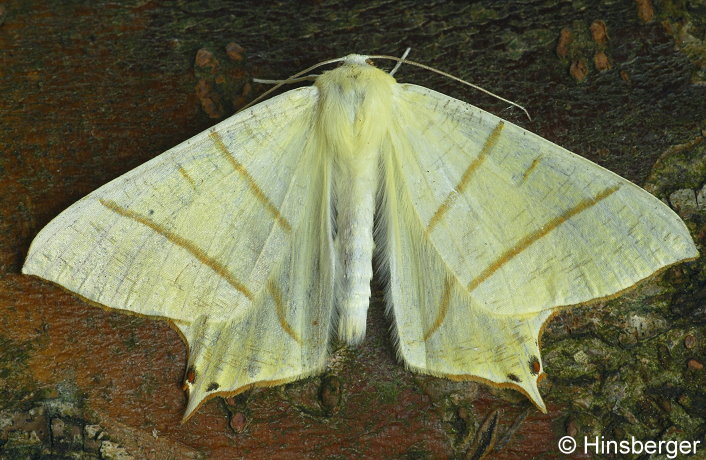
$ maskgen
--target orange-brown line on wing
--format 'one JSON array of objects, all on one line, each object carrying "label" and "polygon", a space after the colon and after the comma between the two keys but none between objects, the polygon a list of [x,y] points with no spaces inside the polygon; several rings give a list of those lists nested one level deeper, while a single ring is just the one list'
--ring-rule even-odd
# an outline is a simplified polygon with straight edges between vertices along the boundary
[{"label": "orange-brown line on wing", "polygon": [[289,324],[286,320],[285,313],[285,306],[282,298],[282,294],[271,279],[268,283],[268,290],[275,303],[277,316],[283,330],[295,341],[300,344],[302,343],[301,339],[293,328]]},{"label": "orange-brown line on wing", "polygon": [[220,135],[215,131],[211,131],[209,135],[213,142],[222,154],[231,164],[233,168],[245,178],[253,194],[266,208],[273,216],[279,225],[286,231],[291,231],[291,226],[287,219],[282,216],[279,211],[269,199],[258,185],[254,179],[247,170],[229,151],[225,145]]},{"label": "orange-brown line on wing", "polygon": [[469,165],[462,176],[459,182],[454,189],[445,199],[436,211],[427,225],[426,232],[430,233],[433,229],[441,220],[444,215],[463,191],[468,184],[474,172],[478,169],[497,142],[505,123],[501,120],[495,127],[486,140],[479,154]]},{"label": "orange-brown line on wing", "polygon": [[496,260],[480,273],[477,277],[470,281],[467,287],[468,291],[472,291],[506,263],[525,250],[532,244],[574,216],[594,206],[618,190],[620,186],[616,185],[608,188],[599,193],[595,197],[584,199],[572,208],[548,222],[538,230],[521,239],[515,246],[505,252]]},{"label": "orange-brown line on wing", "polygon": [[526,171],[524,173],[522,178],[522,182],[525,182],[528,177],[530,174],[536,167],[539,163],[541,159],[541,157],[536,157]]},{"label": "orange-brown line on wing", "polygon": [[451,287],[451,280],[447,278],[445,285],[444,291],[434,323],[429,328],[424,334],[423,339],[425,341],[429,339],[436,330],[440,327],[444,320],[447,314],[450,301]]},{"label": "orange-brown line on wing", "polygon": [[195,182],[183,167],[179,167],[178,170],[181,175],[187,180],[192,188],[195,188]]},{"label": "orange-brown line on wing", "polygon": [[100,199],[100,203],[110,210],[122,216],[137,222],[151,229],[165,238],[172,243],[182,248],[191,254],[195,258],[226,280],[232,287],[239,291],[249,299],[253,300],[253,295],[248,288],[236,279],[223,264],[210,257],[200,248],[190,241],[137,213],[122,207],[113,201]]}]

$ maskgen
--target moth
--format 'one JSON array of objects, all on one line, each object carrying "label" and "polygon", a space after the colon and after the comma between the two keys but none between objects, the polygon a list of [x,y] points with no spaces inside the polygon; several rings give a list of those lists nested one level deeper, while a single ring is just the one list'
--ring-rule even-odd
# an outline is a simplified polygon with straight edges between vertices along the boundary
[{"label": "moth", "polygon": [[668,266],[699,256],[685,224],[666,204],[627,180],[524,129],[469,104],[420,86],[398,83],[393,76],[374,66],[370,57],[354,54],[330,61],[341,65],[318,76],[313,85],[294,89],[248,108],[97,189],[61,213],[38,234],[31,246],[22,271],[59,284],[89,300],[106,306],[170,320],[188,342],[189,356],[184,388],[189,392],[185,420],[210,396],[239,393],[251,387],[277,385],[320,373],[326,366],[328,348],[334,336],[353,346],[364,339],[374,253],[386,277],[386,301],[398,354],[411,371],[459,380],[476,380],[521,391],[542,411],[547,411],[536,383],[543,372],[538,341],[543,324],[560,308],[612,296]]}]

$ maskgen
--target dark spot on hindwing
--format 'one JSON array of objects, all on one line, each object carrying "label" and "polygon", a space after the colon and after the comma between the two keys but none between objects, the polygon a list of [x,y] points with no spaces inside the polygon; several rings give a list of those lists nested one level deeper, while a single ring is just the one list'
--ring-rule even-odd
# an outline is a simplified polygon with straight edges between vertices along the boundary
[{"label": "dark spot on hindwing", "polygon": [[213,391],[217,390],[220,386],[218,383],[214,382],[213,382],[207,387],[207,391]]},{"label": "dark spot on hindwing", "polygon": [[508,373],[510,374],[507,374],[507,378],[512,381],[517,383],[521,382],[521,379],[516,375],[512,373]]}]

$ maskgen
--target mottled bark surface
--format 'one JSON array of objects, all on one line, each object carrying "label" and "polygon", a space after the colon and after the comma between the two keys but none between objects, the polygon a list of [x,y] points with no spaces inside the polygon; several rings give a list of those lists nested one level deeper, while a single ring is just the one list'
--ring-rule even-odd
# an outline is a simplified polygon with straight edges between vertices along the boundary
[{"label": "mottled bark surface", "polygon": [[179,423],[185,402],[181,389],[187,348],[165,322],[98,309],[46,282],[19,274],[31,238],[53,217],[88,192],[202,130],[267,88],[248,84],[248,77],[283,78],[316,62],[352,52],[398,55],[410,45],[413,59],[453,73],[528,107],[533,121],[503,103],[427,72],[404,66],[395,77],[450,94],[503,116],[646,187],[678,209],[701,248],[706,242],[706,141],[706,48],[704,44],[706,5],[703,1],[563,2],[554,0],[493,2],[331,1],[282,2],[266,6],[258,2],[194,1],[7,1],[0,4],[0,390],[0,450],[2,458],[76,457],[85,458],[224,458],[471,457],[492,448],[491,458],[559,458],[556,441],[565,434],[653,440],[703,440],[706,433],[706,293],[704,260],[679,265],[616,300],[564,312],[547,325],[542,346],[546,378],[540,385],[550,412],[541,415],[520,393],[411,374],[397,361],[377,279],[365,343],[359,349],[337,349],[326,375],[275,388],[254,390],[235,398],[211,400],[185,426]]}]

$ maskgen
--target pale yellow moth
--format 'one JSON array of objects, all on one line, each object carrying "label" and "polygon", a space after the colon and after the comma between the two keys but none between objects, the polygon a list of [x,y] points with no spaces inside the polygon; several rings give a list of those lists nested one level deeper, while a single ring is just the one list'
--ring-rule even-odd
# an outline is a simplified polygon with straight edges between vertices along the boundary
[{"label": "pale yellow moth", "polygon": [[[627,180],[540,137],[469,104],[417,85],[397,83],[393,76],[373,66],[368,56],[352,55],[331,61],[342,65],[317,77],[314,84],[283,93],[237,114],[94,191],[52,220],[33,241],[22,272],[53,281],[101,305],[171,320],[189,344],[186,420],[210,396],[239,393],[250,387],[276,385],[322,372],[336,324],[339,339],[353,345],[364,338],[374,247],[388,276],[386,298],[394,327],[398,354],[410,370],[458,380],[473,379],[522,391],[542,412],[546,410],[536,384],[542,370],[538,340],[542,326],[556,309],[614,295],[667,266],[699,256],[685,225],[667,205]],[[379,215],[375,246],[373,226],[376,208]]]}]

